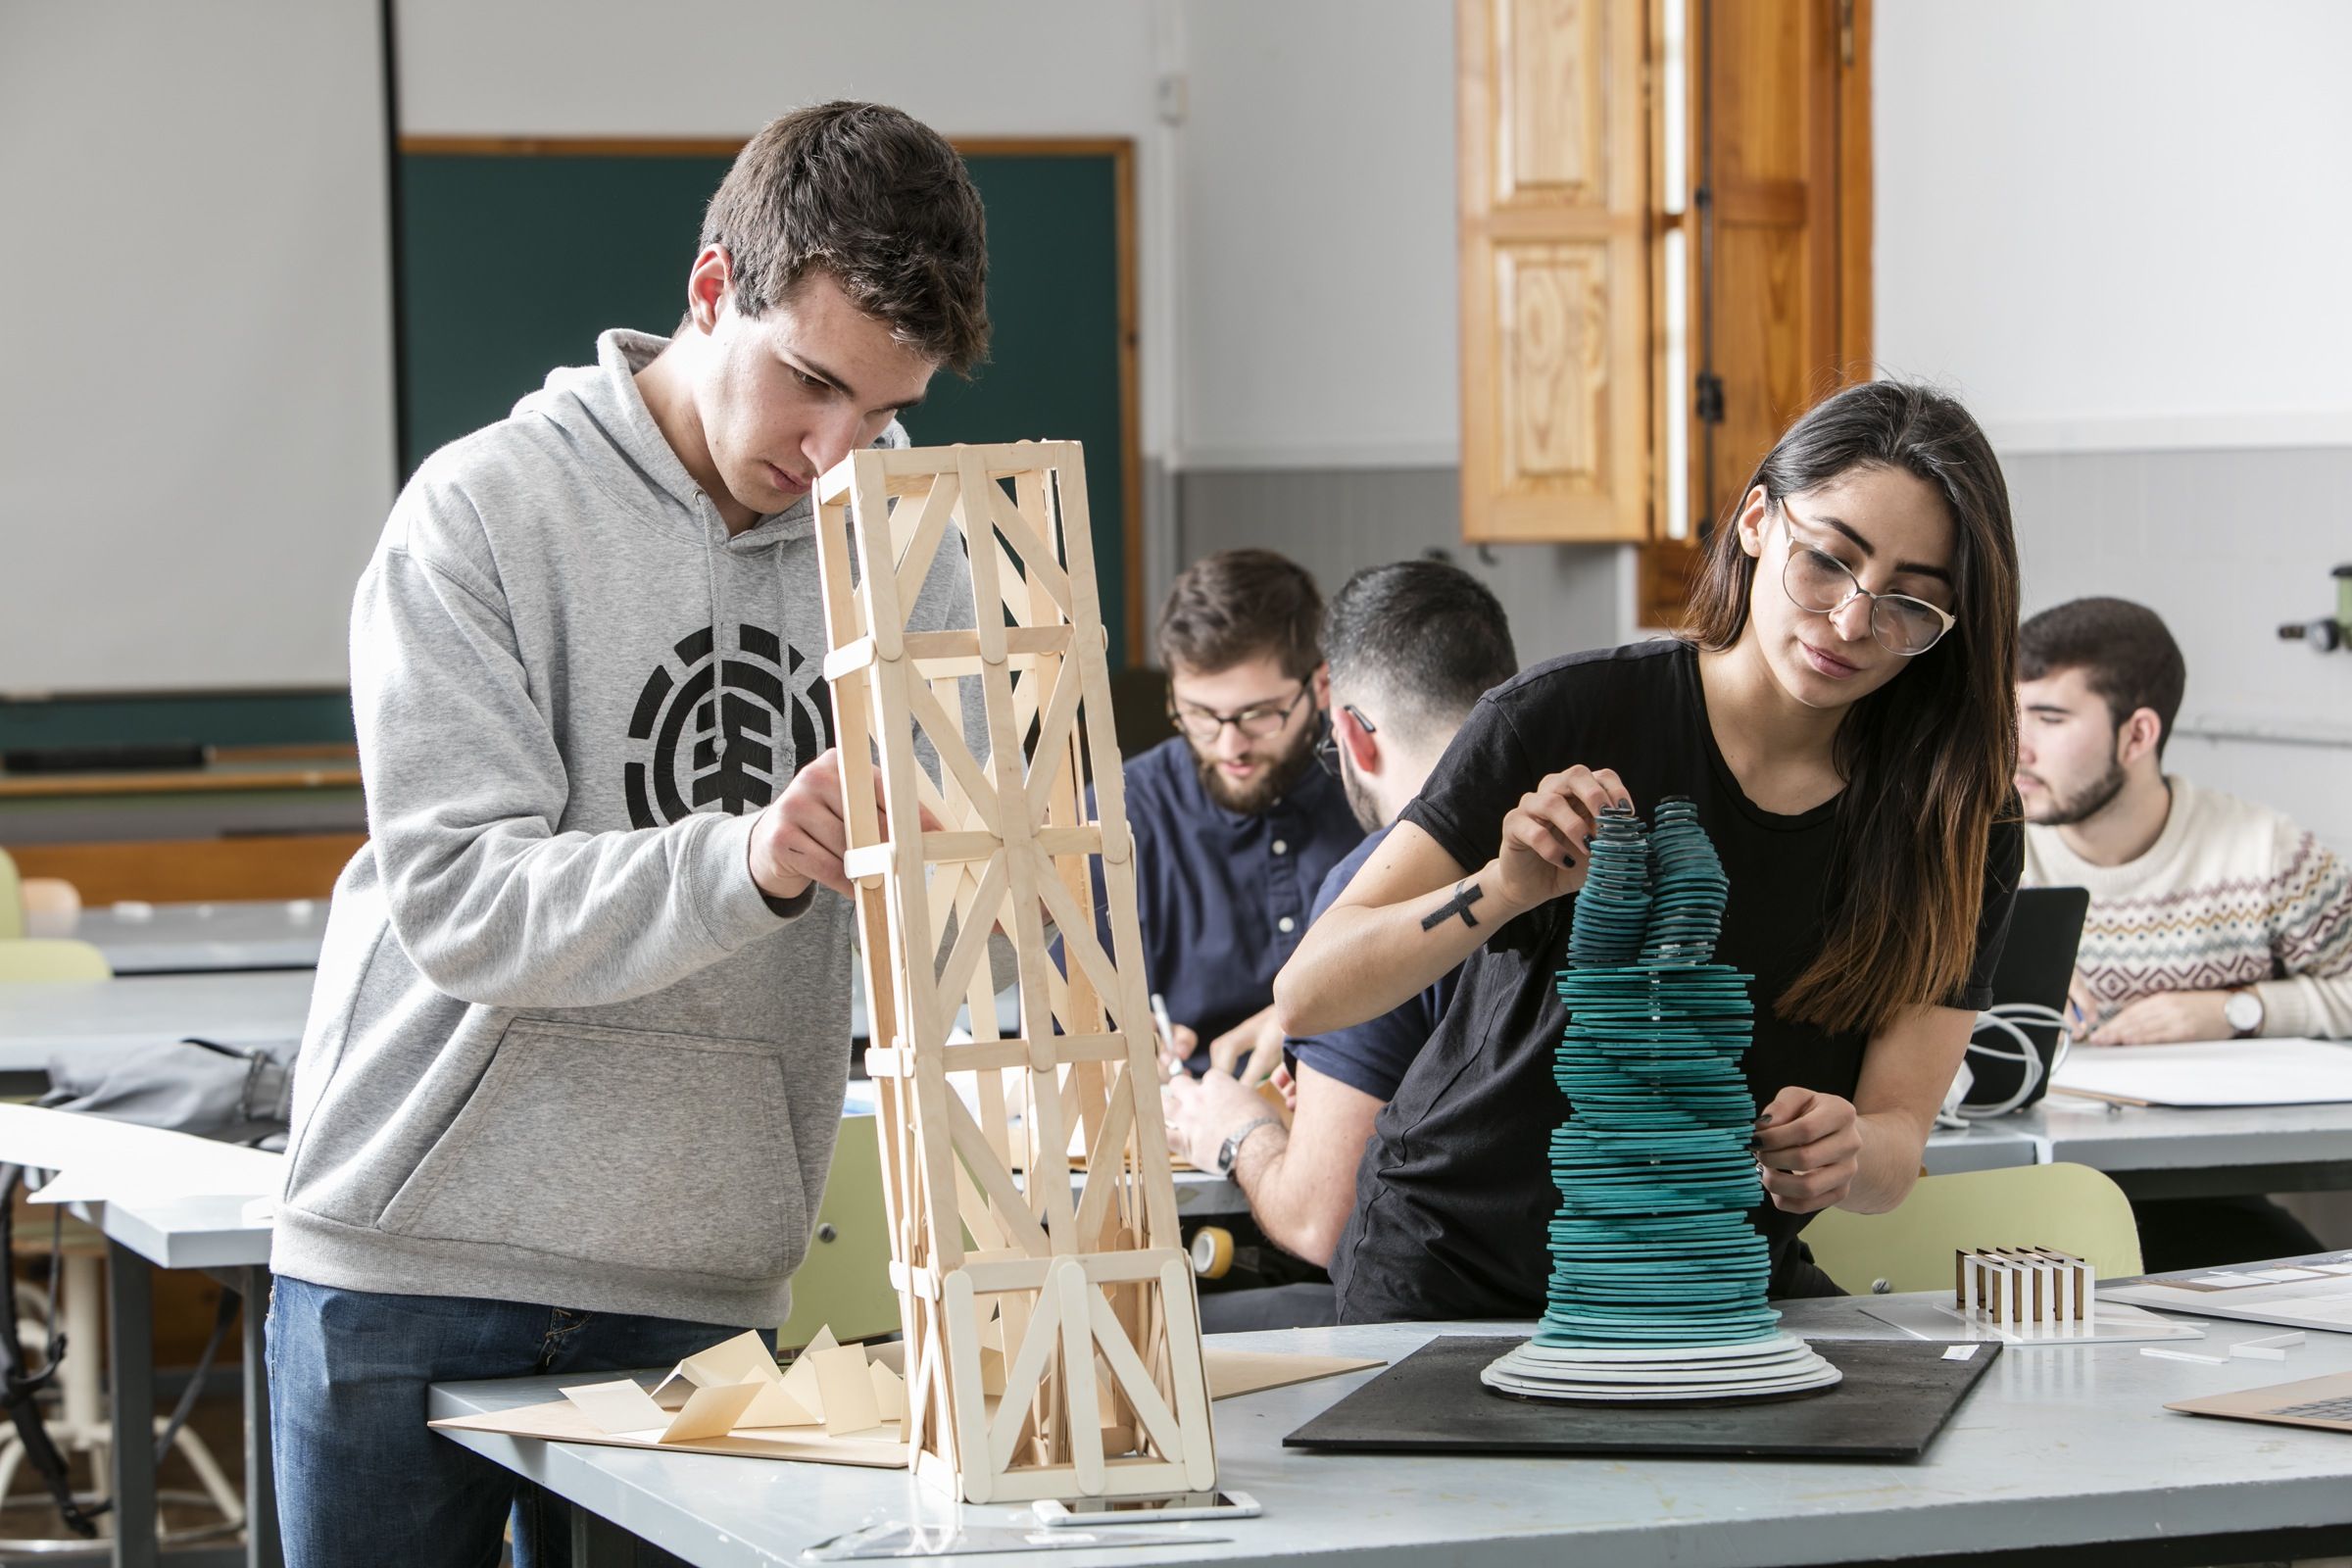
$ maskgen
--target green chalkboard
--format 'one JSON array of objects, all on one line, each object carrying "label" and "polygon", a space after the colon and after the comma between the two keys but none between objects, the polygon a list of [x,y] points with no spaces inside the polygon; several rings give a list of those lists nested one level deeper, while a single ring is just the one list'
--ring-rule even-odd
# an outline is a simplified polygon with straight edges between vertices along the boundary
[{"label": "green chalkboard", "polygon": [[[598,331],[619,324],[666,334],[678,322],[704,207],[732,160],[703,152],[667,155],[407,150],[399,158],[403,475],[439,445],[501,417],[554,367],[589,363]],[[989,215],[991,358],[967,383],[944,371],[906,424],[917,445],[1072,438],[1084,443],[1095,550],[1114,668],[1127,646],[1125,495],[1139,477],[1127,472],[1123,448],[1118,169],[1110,151],[968,154],[967,163]]]}]

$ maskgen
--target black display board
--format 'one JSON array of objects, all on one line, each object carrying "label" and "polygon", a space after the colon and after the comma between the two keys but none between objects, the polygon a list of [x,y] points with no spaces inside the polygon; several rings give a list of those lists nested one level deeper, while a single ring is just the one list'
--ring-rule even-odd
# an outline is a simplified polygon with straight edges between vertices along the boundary
[{"label": "black display board", "polygon": [[1525,1341],[1514,1337],[1443,1336],[1404,1359],[1287,1437],[1285,1446],[1360,1451],[1745,1457],[1916,1460],[2000,1351],[1997,1344],[1983,1344],[1967,1361],[1945,1360],[1941,1342],[1813,1342],[1813,1348],[1842,1371],[1844,1380],[1827,1391],[1784,1399],[1718,1405],[1581,1405],[1502,1396],[1481,1385],[1479,1374],[1488,1364]]}]

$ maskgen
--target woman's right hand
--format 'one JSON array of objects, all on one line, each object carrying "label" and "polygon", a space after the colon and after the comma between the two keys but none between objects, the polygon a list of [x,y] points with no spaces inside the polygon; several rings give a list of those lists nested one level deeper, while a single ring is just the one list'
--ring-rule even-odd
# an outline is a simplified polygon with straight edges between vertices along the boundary
[{"label": "woman's right hand", "polygon": [[1595,832],[1598,815],[1612,805],[1630,805],[1630,796],[1613,770],[1576,766],[1545,776],[1503,820],[1497,862],[1501,896],[1513,910],[1529,909],[1578,890],[1586,878],[1588,862],[1587,839]]}]

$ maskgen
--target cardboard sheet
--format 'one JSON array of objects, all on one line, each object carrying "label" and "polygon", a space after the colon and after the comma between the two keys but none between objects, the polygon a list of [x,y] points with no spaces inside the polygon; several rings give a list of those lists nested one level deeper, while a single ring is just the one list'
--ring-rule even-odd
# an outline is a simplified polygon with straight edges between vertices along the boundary
[{"label": "cardboard sheet", "polygon": [[[656,1405],[657,1415],[644,1427],[612,1431],[576,1404],[584,1390],[568,1389],[565,1398],[508,1410],[434,1420],[434,1429],[495,1433],[550,1441],[889,1468],[905,1468],[907,1457],[897,1418],[859,1431],[837,1435],[819,1426],[754,1428],[739,1426],[715,1435],[691,1439],[665,1436],[663,1423],[673,1430],[679,1422]],[[1380,1359],[1211,1349],[1203,1354],[1212,1398],[1219,1399],[1382,1366]],[[866,1372],[897,1378],[900,1344],[875,1347]],[[602,1407],[607,1420],[643,1419],[642,1407],[622,1405],[616,1397]],[[794,1373],[814,1370],[806,1352],[783,1380],[788,1389]],[[876,1389],[872,1396],[878,1404],[886,1403]],[[724,1387],[696,1394],[726,1392]],[[640,1391],[648,1405],[657,1402]]]}]

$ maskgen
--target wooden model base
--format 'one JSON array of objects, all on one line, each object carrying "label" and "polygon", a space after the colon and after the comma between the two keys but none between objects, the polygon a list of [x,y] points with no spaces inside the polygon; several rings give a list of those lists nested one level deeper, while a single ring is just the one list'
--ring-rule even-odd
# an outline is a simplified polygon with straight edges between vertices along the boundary
[{"label": "wooden model base", "polygon": [[[856,887],[874,1044],[865,1060],[879,1091],[886,1206],[906,1343],[908,1438],[914,1468],[970,1502],[1163,1495],[1211,1490],[1215,1468],[1192,1274],[1181,1250],[1141,955],[1131,836],[1126,822],[1079,447],[1074,442],[858,452],[819,481],[817,529],[838,741],[848,773],[867,755],[878,759],[884,810],[854,775],[846,792],[849,874]],[[973,629],[909,631],[906,611],[948,541],[959,541],[971,570]],[[1000,928],[1016,954],[1022,1028],[998,1039],[987,946]],[[986,717],[985,747],[969,744],[960,719],[967,681],[976,682]],[[977,1039],[950,1038],[957,1006],[967,1002]],[[938,783],[916,760],[918,731],[940,758]],[[1074,1197],[1068,1155],[1082,1150],[1088,1175]]]}]

